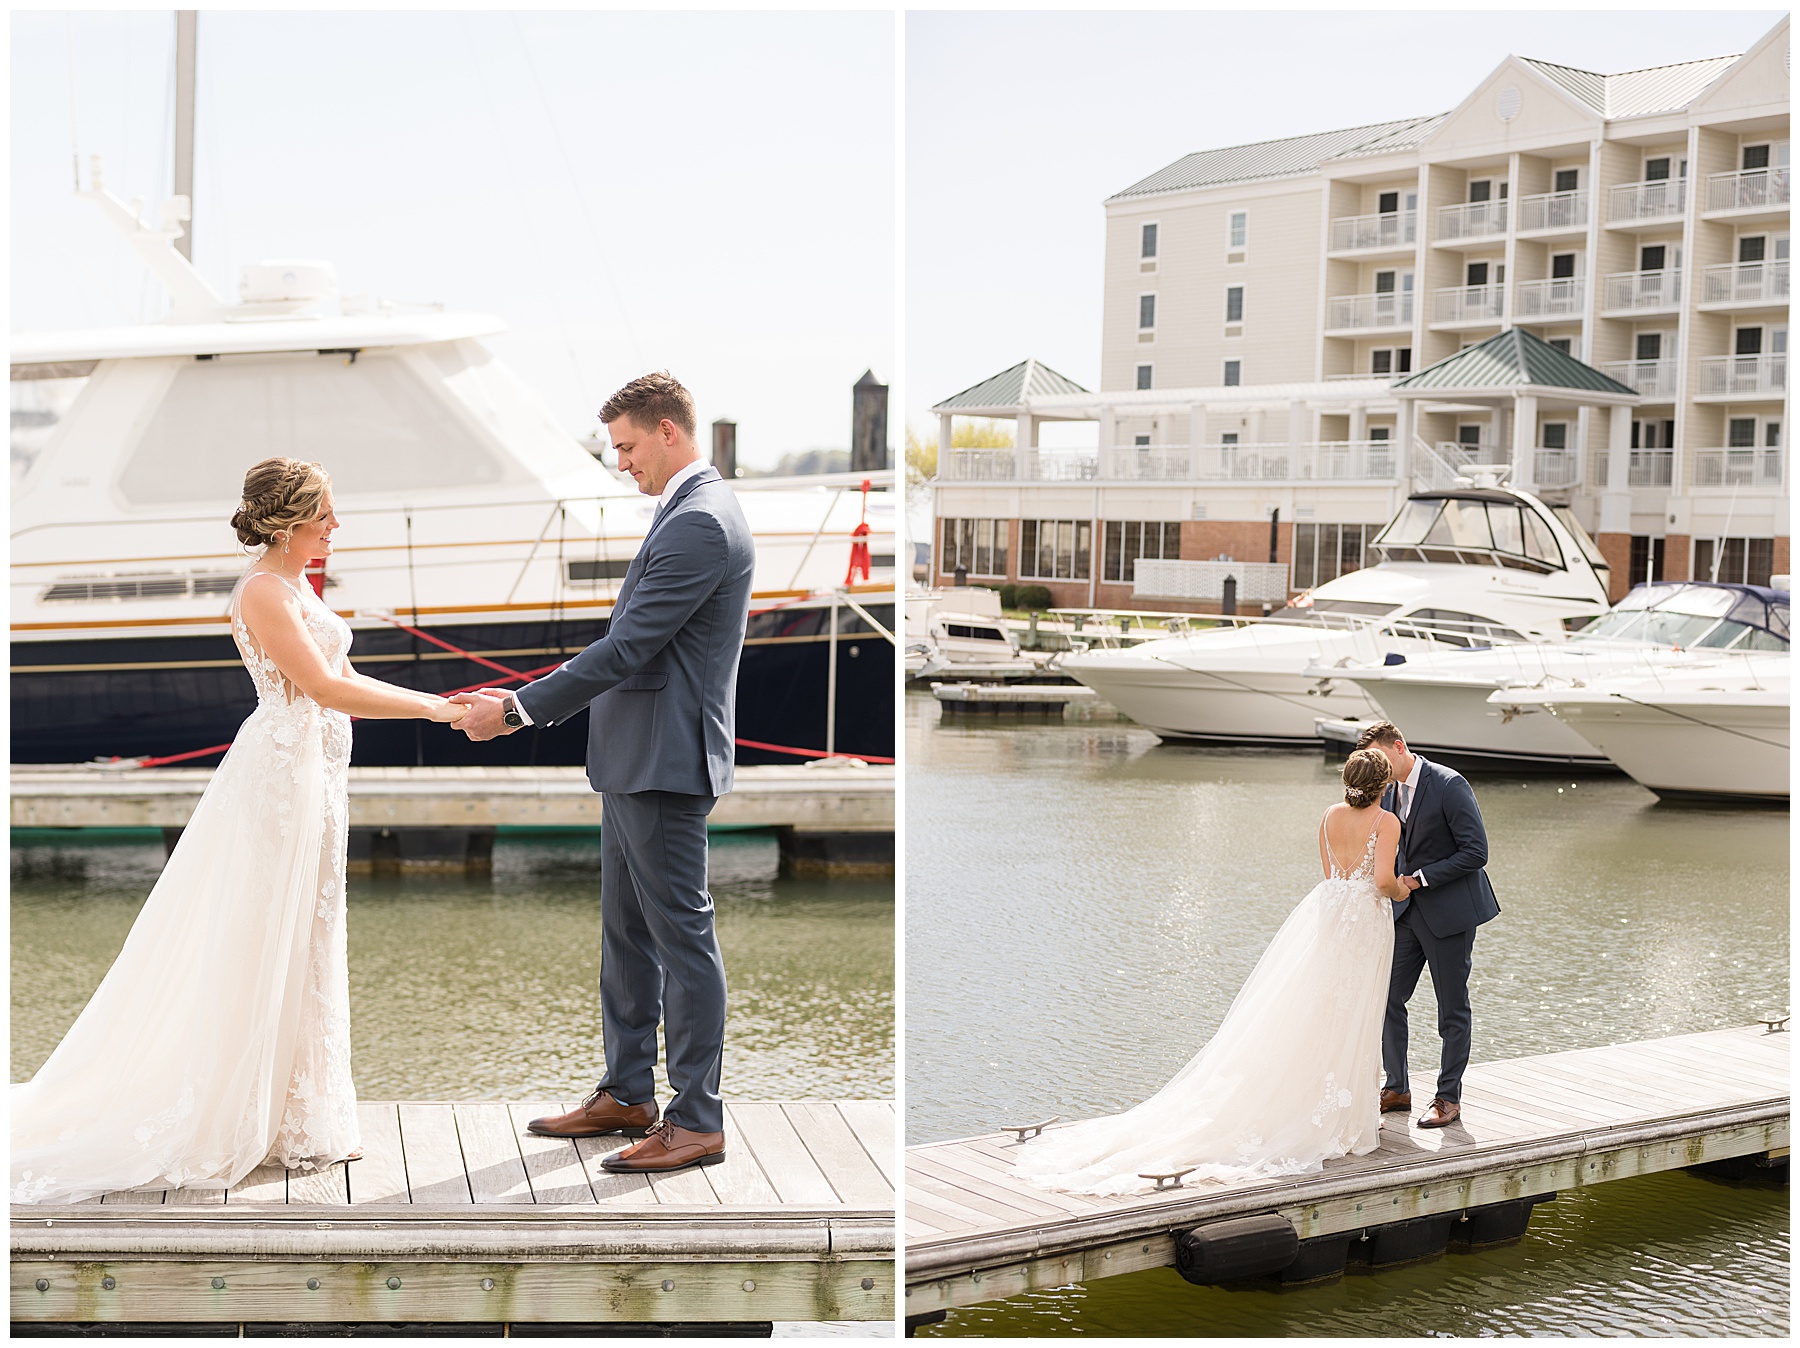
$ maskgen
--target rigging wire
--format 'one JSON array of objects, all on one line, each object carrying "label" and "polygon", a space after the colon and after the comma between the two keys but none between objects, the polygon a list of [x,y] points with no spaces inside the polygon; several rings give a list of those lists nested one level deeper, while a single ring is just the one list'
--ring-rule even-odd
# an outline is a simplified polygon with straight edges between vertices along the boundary
[{"label": "rigging wire", "polygon": [[645,364],[643,350],[624,304],[614,273],[606,261],[607,253],[601,243],[590,209],[557,124],[551,112],[544,88],[515,11],[509,11],[509,17],[528,68],[542,108],[587,228],[594,256],[610,289],[622,324],[640,370]]}]

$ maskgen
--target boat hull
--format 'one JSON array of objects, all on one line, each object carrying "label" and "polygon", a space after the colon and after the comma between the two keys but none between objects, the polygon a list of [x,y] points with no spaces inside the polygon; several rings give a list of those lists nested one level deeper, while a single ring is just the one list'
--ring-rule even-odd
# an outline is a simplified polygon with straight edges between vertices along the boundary
[{"label": "boat hull", "polygon": [[1321,691],[1319,679],[1264,670],[1191,671],[1148,659],[1128,665],[1122,662],[1104,667],[1064,660],[1062,668],[1136,722],[1165,740],[1270,747],[1318,747],[1315,723],[1320,717],[1370,720],[1378,713],[1369,699],[1354,683],[1332,680],[1327,691]]},{"label": "boat hull", "polygon": [[1611,698],[1555,703],[1555,713],[1638,782],[1665,800],[1690,803],[1751,804],[1785,807],[1789,804],[1789,710],[1786,699],[1736,702],[1725,706],[1680,699],[1662,706]]},{"label": "boat hull", "polygon": [[1554,718],[1542,705],[1498,706],[1488,703],[1494,684],[1400,679],[1389,677],[1359,682],[1384,717],[1400,728],[1409,746],[1456,770],[1617,773],[1620,769],[1568,725]]},{"label": "boat hull", "polygon": [[[71,762],[184,754],[230,741],[255,705],[255,692],[228,633],[15,640],[12,649],[12,762]],[[752,616],[737,683],[737,733],[741,740],[823,751],[830,671],[828,607],[781,609]],[[475,743],[448,728],[419,721],[358,720],[354,727],[353,763],[362,766],[571,765],[586,761],[586,712],[554,727],[534,727],[494,741]],[[893,646],[854,614],[840,610],[837,646],[836,752],[892,759],[894,753]],[[420,628],[452,646],[521,672],[561,663],[604,634],[606,619],[576,618],[441,624]],[[350,656],[358,671],[407,687],[437,693],[503,681],[500,671],[391,627],[357,629]],[[739,745],[739,764],[794,763],[808,757]],[[891,631],[892,605],[867,607]],[[191,766],[217,762],[217,754],[186,760]]]}]

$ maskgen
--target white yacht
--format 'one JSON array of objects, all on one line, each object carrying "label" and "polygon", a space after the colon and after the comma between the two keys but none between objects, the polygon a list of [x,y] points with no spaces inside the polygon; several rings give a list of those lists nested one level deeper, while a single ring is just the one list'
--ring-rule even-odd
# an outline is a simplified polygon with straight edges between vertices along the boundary
[{"label": "white yacht", "polygon": [[1499,484],[1495,475],[1482,484],[1413,494],[1371,545],[1380,561],[1321,585],[1265,620],[1172,635],[1126,649],[1065,655],[1059,667],[1164,739],[1271,745],[1315,745],[1317,718],[1368,719],[1377,709],[1357,683],[1322,671],[1438,650],[1510,643],[1557,643],[1607,609],[1607,564],[1572,514]]},{"label": "white yacht", "polygon": [[998,593],[985,587],[967,586],[908,595],[906,607],[906,668],[908,678],[1001,679],[1030,677],[1043,671],[1050,657],[1021,651],[1017,634],[1006,624]]},{"label": "white yacht", "polygon": [[1771,652],[1696,653],[1686,662],[1641,673],[1605,677],[1583,687],[1499,691],[1490,696],[1497,703],[1532,703],[1545,709],[1644,786],[1666,800],[1787,806],[1790,794],[1790,656]]},{"label": "white yacht", "polygon": [[1565,722],[1534,701],[1490,697],[1498,690],[1543,691],[1583,687],[1605,677],[1684,665],[1722,651],[1788,651],[1790,595],[1783,589],[1707,582],[1653,582],[1634,587],[1615,608],[1562,643],[1504,644],[1485,649],[1434,651],[1406,655],[1389,663],[1309,672],[1355,684],[1400,728],[1411,746],[1452,767],[1518,770],[1613,770],[1611,761]]},{"label": "white yacht", "polygon": [[[13,388],[41,387],[15,440],[11,556],[13,762],[183,756],[227,742],[255,699],[228,632],[226,599],[247,561],[228,525],[247,466],[275,453],[322,461],[332,473],[340,527],[335,555],[314,586],[356,629],[352,658],[359,670],[437,693],[547,671],[603,633],[620,582],[656,507],[584,449],[483,342],[506,326],[494,317],[340,299],[328,263],[278,262],[245,267],[237,303],[223,301],[175,248],[185,207],[178,201],[153,225],[101,188],[97,164],[89,196],[112,217],[173,298],[166,320],[141,327],[12,335]],[[759,552],[750,624],[738,687],[740,762],[795,762],[823,751],[893,757],[894,510],[891,472],[808,479],[735,479]],[[479,746],[405,722],[359,721],[354,754],[358,764],[582,762],[585,717],[572,723]]]}]

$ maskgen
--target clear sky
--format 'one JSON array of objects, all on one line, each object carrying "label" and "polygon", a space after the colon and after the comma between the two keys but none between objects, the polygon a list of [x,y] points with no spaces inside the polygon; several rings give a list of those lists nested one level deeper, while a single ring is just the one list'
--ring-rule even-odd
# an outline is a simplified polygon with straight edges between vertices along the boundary
[{"label": "clear sky", "polygon": [[[695,391],[702,419],[737,418],[740,462],[769,467],[784,451],[848,446],[853,382],[870,366],[885,383],[895,380],[894,17],[888,13],[213,12],[200,15],[195,262],[220,294],[235,297],[240,266],[264,258],[324,258],[335,265],[341,290],[496,314],[512,326],[494,349],[543,396],[571,434],[587,434],[607,393],[646,369],[669,367]],[[93,204],[72,195],[71,104],[82,158],[101,152],[114,194],[157,203],[172,191],[173,12],[161,10],[11,15],[11,324],[15,331],[132,324],[158,315],[163,293]]]},{"label": "clear sky", "polygon": [[1448,111],[1510,53],[1607,73],[1741,52],[1777,23],[1777,10],[1684,12],[1636,9],[1612,11],[977,13],[913,13],[907,22],[906,413],[916,431],[936,436],[930,405],[1030,356],[1091,388],[1098,388],[1105,198],[1189,152]]}]

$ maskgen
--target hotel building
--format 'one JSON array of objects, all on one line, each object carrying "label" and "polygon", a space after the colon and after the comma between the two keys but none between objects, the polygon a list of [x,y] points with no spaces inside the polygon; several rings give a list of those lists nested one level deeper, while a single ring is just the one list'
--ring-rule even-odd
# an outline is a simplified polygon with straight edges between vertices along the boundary
[{"label": "hotel building", "polygon": [[[1208,611],[1229,572],[1241,601],[1278,601],[1363,563],[1366,544],[1414,489],[1449,486],[1473,465],[1507,465],[1510,482],[1573,514],[1609,562],[1614,599],[1639,580],[1701,577],[1762,583],[1790,568],[1785,438],[1789,254],[1788,23],[1785,18],[1746,53],[1609,76],[1511,56],[1446,114],[1190,154],[1108,199],[1100,391],[1090,391],[1030,359],[940,403],[932,582],[1042,582],[1060,606]],[[951,428],[960,416],[1013,422],[1014,449],[955,449]],[[1041,448],[1038,430],[1049,421],[1097,422],[1096,448]]]}]

